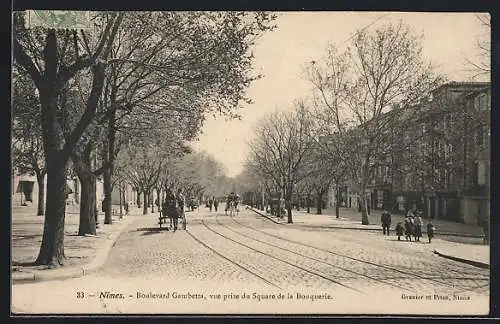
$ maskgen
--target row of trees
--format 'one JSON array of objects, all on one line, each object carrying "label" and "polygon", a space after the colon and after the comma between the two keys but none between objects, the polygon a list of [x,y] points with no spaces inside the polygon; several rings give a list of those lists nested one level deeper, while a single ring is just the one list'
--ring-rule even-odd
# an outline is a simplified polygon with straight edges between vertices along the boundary
[{"label": "row of trees", "polygon": [[190,147],[184,147],[177,150],[177,155],[171,153],[176,149],[163,147],[166,151],[158,151],[158,148],[162,148],[162,144],[154,145],[150,143],[137,149],[133,146],[127,146],[120,154],[117,160],[117,168],[115,183],[119,183],[119,188],[125,189],[129,185],[137,194],[137,206],[143,209],[143,214],[148,214],[148,207],[152,207],[153,213],[156,202],[152,200],[155,196],[160,205],[164,200],[166,192],[170,190],[174,192],[181,189],[188,200],[202,201],[209,196],[222,196],[227,190],[229,182],[222,164],[205,152],[191,152]]},{"label": "row of trees", "polygon": [[38,199],[40,204],[46,201],[45,212],[41,206],[38,212],[45,215],[44,232],[40,251],[35,263],[55,266],[64,264],[64,224],[67,175],[75,174],[81,182],[82,190],[80,205],[80,235],[95,233],[96,203],[96,178],[104,180],[105,224],[111,224],[111,194],[115,183],[126,180],[146,195],[156,187],[164,187],[164,182],[174,183],[171,165],[188,152],[185,142],[196,138],[207,114],[236,118],[239,106],[252,101],[245,95],[247,86],[261,76],[252,74],[251,67],[253,57],[250,49],[258,36],[273,28],[274,15],[260,12],[91,12],[90,27],[84,30],[57,30],[34,26],[26,27],[24,13],[14,13],[13,44],[13,66],[14,166],[21,170],[40,174],[38,187],[43,188],[43,174],[47,175],[47,197]]},{"label": "row of trees", "polygon": [[[362,224],[369,224],[366,190],[374,170],[396,156],[402,159],[406,151],[421,139],[413,135],[410,140],[405,140],[409,131],[415,131],[415,125],[408,125],[400,121],[416,121],[410,117],[429,103],[431,91],[444,83],[445,78],[437,73],[431,63],[423,55],[422,36],[416,35],[404,23],[384,25],[372,31],[358,30],[349,45],[341,49],[332,44],[328,46],[325,56],[320,61],[313,61],[305,67],[305,74],[312,87],[310,98],[296,101],[291,111],[277,112],[263,118],[256,130],[256,137],[250,144],[251,153],[248,160],[246,172],[260,179],[260,187],[266,186],[268,192],[278,191],[285,201],[289,223],[293,223],[291,209],[293,195],[316,195],[319,214],[323,195],[335,184],[339,196],[339,188],[347,181],[354,181],[359,187]],[[420,160],[416,156],[408,157],[415,168],[431,166],[427,150],[420,150]],[[436,106],[445,113],[451,103],[436,102]],[[463,129],[455,129],[455,139],[465,134]],[[421,172],[423,178],[430,173],[425,170]],[[340,208],[336,203],[338,217]]]}]

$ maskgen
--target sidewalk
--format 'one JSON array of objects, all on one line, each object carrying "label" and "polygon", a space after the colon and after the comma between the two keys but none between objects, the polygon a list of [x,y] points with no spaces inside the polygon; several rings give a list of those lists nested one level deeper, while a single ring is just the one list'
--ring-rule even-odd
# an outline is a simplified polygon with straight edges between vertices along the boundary
[{"label": "sidewalk", "polygon": [[[439,236],[450,236],[455,235],[476,238],[482,238],[482,229],[478,226],[474,226],[438,220],[433,222],[437,228],[435,237],[432,241],[432,247],[431,251],[440,256],[457,261],[466,263],[483,268],[489,268],[490,260],[490,250],[489,245],[464,243],[464,239],[460,240],[462,242],[454,242],[447,239],[440,239]],[[332,228],[362,230],[377,231],[381,231],[380,217],[373,214],[369,217],[370,225],[362,225],[360,213],[341,207],[339,220],[330,210],[324,210],[324,214],[319,215],[311,213],[309,214],[305,211],[298,211],[294,210],[292,216],[294,225],[315,228]],[[267,218],[275,223],[285,225],[287,222],[287,215],[281,219],[256,209],[252,209],[257,213]],[[394,225],[405,217],[396,215],[392,217],[391,229]],[[423,239],[427,240],[425,228],[423,230]]]},{"label": "sidewalk", "polygon": [[[347,208],[340,208],[339,219],[336,218],[334,209],[326,209],[322,210],[323,214],[316,214],[316,209],[311,209],[311,213],[308,213],[304,210],[297,211],[293,209],[292,214],[294,223],[306,226],[310,226],[347,228],[369,230],[381,230],[380,211],[373,212],[368,216],[370,225],[361,225],[361,214],[354,210]],[[436,235],[452,235],[479,238],[483,238],[483,232],[481,227],[476,225],[468,225],[450,221],[442,220],[433,220]],[[404,216],[400,215],[391,215],[392,220],[391,227],[395,227],[396,223],[404,221]],[[272,216],[273,220],[286,223],[287,220],[286,215],[282,220]],[[427,220],[423,219],[424,225],[422,229],[424,235],[426,233],[425,223],[427,225]]]},{"label": "sidewalk", "polygon": [[47,280],[54,280],[79,277],[97,270],[105,261],[113,245],[123,230],[135,219],[138,214],[135,209],[131,210],[132,215],[125,216],[120,220],[118,215],[113,215],[113,224],[109,225],[103,223],[104,214],[100,212],[98,217],[99,225],[96,236],[78,236],[79,210],[79,205],[66,205],[64,249],[66,257],[64,267],[49,270],[47,266],[36,266],[32,265],[38,255],[43,236],[44,216],[36,216],[36,206],[12,207],[11,242],[12,261],[11,266],[12,279],[13,283]]}]

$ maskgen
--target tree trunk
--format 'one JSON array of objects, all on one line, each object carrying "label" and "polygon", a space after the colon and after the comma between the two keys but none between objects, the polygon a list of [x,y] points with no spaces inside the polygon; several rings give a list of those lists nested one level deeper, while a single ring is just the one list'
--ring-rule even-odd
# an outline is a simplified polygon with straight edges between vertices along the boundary
[{"label": "tree trunk", "polygon": [[147,215],[148,213],[148,203],[149,193],[147,191],[143,191],[143,215]]},{"label": "tree trunk", "polygon": [[45,173],[39,172],[36,173],[37,178],[38,188],[38,197],[37,212],[37,216],[42,216],[44,215],[45,197],[45,181],[44,176],[45,178]]},{"label": "tree trunk", "polygon": [[288,192],[286,192],[285,200],[287,211],[287,223],[291,224],[292,222],[293,224],[291,205],[292,193],[292,189],[290,188],[288,188]]},{"label": "tree trunk", "polygon": [[97,221],[98,214],[97,207],[97,199],[96,194],[97,180],[95,176],[92,172],[92,159],[91,154],[93,147],[93,142],[88,142],[83,148],[83,152],[79,153],[75,152],[72,156],[72,160],[81,186],[79,230],[78,235],[82,236],[86,234],[96,235]]},{"label": "tree trunk", "polygon": [[78,175],[81,185],[81,196],[80,211],[79,228],[78,235],[81,236],[88,234],[92,235],[96,235],[96,208],[97,210],[96,201],[96,178],[92,174],[88,173],[79,172]]},{"label": "tree trunk", "polygon": [[155,204],[156,200],[155,202],[154,191],[156,190],[152,189],[151,192],[150,196],[151,206],[151,213],[154,213],[155,211]]},{"label": "tree trunk", "polygon": [[111,201],[112,195],[113,186],[112,183],[112,172],[110,167],[109,167],[104,171],[103,175],[104,203],[105,201],[104,209],[105,215],[104,224],[112,224],[112,199]]},{"label": "tree trunk", "polygon": [[361,211],[362,221],[362,225],[369,225],[369,221],[367,211],[367,201],[365,192],[366,190],[367,184],[369,180],[369,174],[368,170],[369,156],[365,156],[365,163],[362,168],[362,182],[360,195]]},{"label": "tree trunk", "polygon": [[335,208],[336,218],[339,218],[340,212],[340,204],[339,204],[341,196],[340,193],[340,189],[337,185],[336,187],[336,204]]},{"label": "tree trunk", "polygon": [[47,191],[46,214],[44,222],[44,230],[39,254],[35,262],[38,265],[49,265],[53,266],[62,265],[65,258],[64,249],[64,235],[66,196],[66,177],[67,161],[62,163],[55,163],[52,160],[52,163],[47,163]]},{"label": "tree trunk", "polygon": [[307,213],[310,213],[310,201],[311,203],[310,198],[310,194],[308,194],[307,197],[306,201]]},{"label": "tree trunk", "polygon": [[122,186],[120,182],[119,189],[119,211],[120,209],[119,214],[120,218],[124,217],[123,216],[123,211],[122,207],[124,203],[124,199],[122,199],[123,195],[122,194]]},{"label": "tree trunk", "polygon": [[317,214],[322,214],[322,212],[323,192],[319,191],[318,193],[317,191]]},{"label": "tree trunk", "polygon": [[104,193],[105,199],[107,203],[105,207],[105,224],[112,224],[112,195],[113,187],[112,178],[114,169],[115,149],[116,129],[115,125],[116,121],[116,109],[114,104],[116,99],[116,89],[117,88],[113,87],[111,97],[111,106],[109,109],[109,118],[107,127],[108,132],[104,147],[104,161],[108,164],[107,168],[104,172],[103,176],[104,180]]},{"label": "tree trunk", "polygon": [[141,196],[141,191],[138,189],[134,190],[136,191],[136,204],[138,208],[141,208],[141,199],[140,194]]},{"label": "tree trunk", "polygon": [[122,196],[123,194],[122,199],[123,204],[125,207],[125,203],[129,203],[128,202],[126,199],[126,194],[125,196],[126,190],[126,188],[122,188]]}]

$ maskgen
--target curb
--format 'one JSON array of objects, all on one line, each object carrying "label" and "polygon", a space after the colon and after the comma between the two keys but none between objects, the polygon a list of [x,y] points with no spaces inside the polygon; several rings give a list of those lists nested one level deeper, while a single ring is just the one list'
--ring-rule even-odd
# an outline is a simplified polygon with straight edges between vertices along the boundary
[{"label": "curb", "polygon": [[115,232],[110,235],[97,251],[96,255],[90,263],[79,267],[61,268],[53,270],[38,270],[31,272],[17,272],[11,273],[12,284],[29,283],[44,281],[69,279],[81,277],[95,272],[102,267],[115,243],[126,227],[132,223],[135,218],[129,216],[119,224],[120,228]]},{"label": "curb", "polygon": [[[312,228],[319,228],[342,229],[358,230],[369,231],[378,231],[382,228],[378,226],[376,227],[365,227],[343,226],[344,225],[335,226],[327,225],[323,226],[319,225],[315,225],[301,224],[293,223],[293,224],[305,227]],[[453,236],[475,238],[483,238],[483,235],[464,233],[446,232],[442,232],[436,231],[434,235],[449,236]],[[278,222],[266,215],[260,210],[256,210],[250,207],[246,208],[273,222],[276,224],[284,225],[288,223]],[[427,234],[427,231],[422,231],[422,234]],[[363,225],[366,226],[371,226],[369,225]]]},{"label": "curb", "polygon": [[248,209],[269,220],[276,224],[283,225],[283,223],[275,221],[275,220],[268,216],[264,214],[260,211],[247,206],[247,210]]},{"label": "curb", "polygon": [[434,254],[438,255],[438,256],[452,260],[459,262],[468,264],[479,268],[486,269],[490,269],[490,265],[487,263],[472,260],[458,257],[450,255],[451,254],[444,253],[437,250],[433,250]]}]

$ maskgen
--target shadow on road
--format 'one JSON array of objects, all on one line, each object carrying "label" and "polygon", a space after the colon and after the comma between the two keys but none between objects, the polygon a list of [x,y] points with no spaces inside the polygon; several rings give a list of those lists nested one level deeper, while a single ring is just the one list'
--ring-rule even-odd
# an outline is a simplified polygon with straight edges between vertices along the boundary
[{"label": "shadow on road", "polygon": [[148,235],[155,234],[167,231],[169,231],[169,228],[167,227],[161,227],[163,228],[155,227],[150,227],[146,228],[139,228],[135,230],[145,232],[141,235]]},{"label": "shadow on road", "polygon": [[28,261],[30,262],[24,261],[12,261],[11,266],[35,266],[35,262],[33,261]]}]

